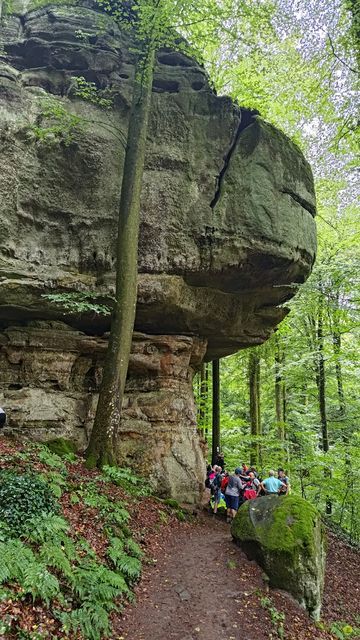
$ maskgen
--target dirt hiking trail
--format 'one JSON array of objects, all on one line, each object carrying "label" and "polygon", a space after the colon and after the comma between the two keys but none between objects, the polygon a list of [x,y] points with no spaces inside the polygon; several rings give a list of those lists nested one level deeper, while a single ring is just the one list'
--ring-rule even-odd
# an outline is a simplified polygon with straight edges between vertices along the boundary
[{"label": "dirt hiking trail", "polygon": [[[223,520],[209,516],[200,516],[198,523],[172,535],[170,530],[167,539],[162,539],[163,547],[155,565],[146,569],[143,578],[136,591],[136,603],[126,609],[117,629],[120,638],[127,640],[209,640],[214,637],[223,640],[275,640],[282,637],[278,633],[278,621],[270,619],[278,614],[285,613],[284,640],[330,639],[334,637],[324,628],[317,628],[310,620],[305,612],[285,593],[273,590],[267,591],[262,571],[255,563],[248,560],[245,555],[233,542],[228,525]],[[270,603],[264,604],[264,598],[271,598]]]}]

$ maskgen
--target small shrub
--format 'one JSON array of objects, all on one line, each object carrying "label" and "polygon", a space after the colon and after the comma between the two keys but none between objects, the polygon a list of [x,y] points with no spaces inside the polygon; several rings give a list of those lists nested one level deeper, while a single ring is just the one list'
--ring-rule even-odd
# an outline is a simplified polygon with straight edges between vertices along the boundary
[{"label": "small shrub", "polygon": [[180,505],[179,504],[175,499],[169,498],[164,500],[164,504],[165,504],[173,509],[180,509]]},{"label": "small shrub", "polygon": [[25,530],[28,522],[35,516],[39,517],[42,514],[46,514],[55,513],[58,509],[55,498],[47,484],[34,474],[28,474],[18,475],[13,472],[8,471],[0,472],[0,520],[5,524],[8,529],[9,534],[17,536],[22,534]]},{"label": "small shrub", "polygon": [[345,622],[340,622],[336,621],[331,624],[329,631],[332,633],[334,637],[340,640],[354,640],[360,637],[360,627],[354,627],[349,624]]},{"label": "small shrub", "polygon": [[261,606],[268,611],[270,615],[271,621],[277,635],[280,640],[285,640],[284,630],[285,614],[277,609],[274,605],[272,599],[269,597],[263,597],[260,601]]},{"label": "small shrub", "polygon": [[76,445],[72,441],[61,438],[58,438],[51,440],[46,443],[46,447],[53,453],[61,457],[66,456],[73,456],[76,452]]}]

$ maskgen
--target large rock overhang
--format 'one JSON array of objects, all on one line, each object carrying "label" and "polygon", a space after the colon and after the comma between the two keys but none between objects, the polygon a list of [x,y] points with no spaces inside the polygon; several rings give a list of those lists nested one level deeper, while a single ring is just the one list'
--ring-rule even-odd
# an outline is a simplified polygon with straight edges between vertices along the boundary
[{"label": "large rock overhang", "polygon": [[[279,130],[236,106],[229,98],[214,95],[203,69],[191,58],[166,50],[158,53],[143,183],[139,251],[139,280],[136,330],[148,333],[194,335],[208,339],[207,360],[265,341],[287,312],[283,305],[310,273],[316,249],[314,188],[310,167],[297,147]],[[111,303],[114,287],[114,263],[117,209],[124,152],[115,131],[126,134],[130,104],[134,61],[128,36],[120,32],[108,17],[102,17],[102,30],[99,35],[97,12],[89,8],[52,6],[10,17],[2,35],[6,55],[0,64],[0,136],[2,152],[0,160],[0,327],[36,319],[59,319],[90,334],[101,334],[109,328],[110,318],[69,312],[48,302],[42,295],[55,292],[91,291],[99,301]],[[87,121],[67,145],[36,140],[31,126],[40,121],[44,99],[50,98]],[[71,96],[72,77],[80,75],[102,87],[111,86],[116,93],[112,115]]]}]

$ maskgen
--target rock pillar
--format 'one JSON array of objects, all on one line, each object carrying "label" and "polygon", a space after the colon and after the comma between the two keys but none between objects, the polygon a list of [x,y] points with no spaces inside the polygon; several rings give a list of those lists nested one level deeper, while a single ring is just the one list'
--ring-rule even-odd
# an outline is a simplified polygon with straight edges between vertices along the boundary
[{"label": "rock pillar", "polygon": [[[131,467],[146,478],[159,495],[194,502],[198,498],[204,479],[204,447],[196,430],[196,415],[192,386],[194,372],[201,362],[206,348],[206,341],[195,337],[179,336],[157,336],[134,333],[120,432],[120,465]],[[35,321],[24,327],[11,327],[0,333],[0,368],[2,372],[0,384],[0,404],[6,407],[9,417],[9,430],[42,441],[61,436],[75,441],[81,451],[86,446],[94,418],[107,339],[86,335],[58,322]]]}]

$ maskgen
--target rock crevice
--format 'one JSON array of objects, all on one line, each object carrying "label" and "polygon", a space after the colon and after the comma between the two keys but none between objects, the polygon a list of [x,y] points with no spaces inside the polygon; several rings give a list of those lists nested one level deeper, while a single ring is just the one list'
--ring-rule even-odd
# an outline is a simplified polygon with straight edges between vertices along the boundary
[{"label": "rock crevice", "polygon": [[239,121],[234,134],[233,139],[227,152],[224,157],[224,164],[217,179],[217,185],[214,197],[209,205],[213,209],[218,202],[221,196],[221,191],[225,176],[240,135],[246,128],[252,124],[256,115],[261,115],[256,111],[252,111],[244,109],[240,109]]}]

